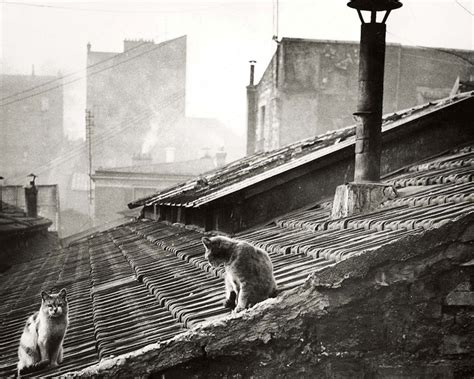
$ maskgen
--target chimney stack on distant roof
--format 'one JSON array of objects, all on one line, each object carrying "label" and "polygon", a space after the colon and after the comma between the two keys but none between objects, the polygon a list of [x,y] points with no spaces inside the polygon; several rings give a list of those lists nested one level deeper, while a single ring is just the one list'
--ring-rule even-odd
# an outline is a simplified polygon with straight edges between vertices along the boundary
[{"label": "chimney stack on distant roof", "polygon": [[35,184],[35,180],[37,176],[34,174],[30,174],[26,177],[32,177],[32,179],[29,183],[29,186],[25,187],[25,199],[27,215],[29,217],[35,218],[38,217],[37,206],[37,198],[38,190]]},{"label": "chimney stack on distant roof", "polygon": [[252,86],[254,85],[254,71],[256,62],[255,60],[251,60],[249,61],[250,65],[250,80],[249,85]]},{"label": "chimney stack on distant roof", "polygon": [[254,73],[256,61],[254,60],[250,60],[250,81],[247,87],[247,152],[247,156],[255,153],[256,144],[257,112],[257,92],[256,87],[254,84]]},{"label": "chimney stack on distant roof", "polygon": [[91,49],[91,44],[89,41],[87,44],[87,52],[90,53]]},{"label": "chimney stack on distant roof", "polygon": [[222,147],[216,152],[215,159],[215,163],[217,168],[224,166],[226,163],[226,158],[227,154],[224,149],[224,147]]},{"label": "chimney stack on distant roof", "polygon": [[175,154],[176,148],[173,146],[169,146],[165,148],[165,162],[167,163],[171,163],[175,161]]}]

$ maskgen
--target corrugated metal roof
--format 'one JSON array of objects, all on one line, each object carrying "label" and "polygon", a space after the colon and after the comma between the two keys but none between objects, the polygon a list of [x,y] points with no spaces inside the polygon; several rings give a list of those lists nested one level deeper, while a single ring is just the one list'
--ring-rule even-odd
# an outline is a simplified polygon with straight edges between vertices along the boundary
[{"label": "corrugated metal roof", "polygon": [[[15,368],[17,346],[26,318],[39,307],[39,294],[42,289],[67,288],[70,300],[70,328],[66,336],[64,362],[59,368],[35,373],[43,376],[63,374],[96,363],[100,359],[131,351],[151,343],[168,339],[199,323],[229,314],[222,304],[224,297],[223,269],[208,265],[201,242],[202,233],[182,226],[146,220],[139,220],[96,234],[65,249],[48,253],[26,264],[16,265],[0,279],[0,362],[0,376],[13,375]],[[264,248],[271,256],[278,285],[281,290],[301,285],[310,274],[349,258],[378,248],[399,238],[438,226],[474,211],[473,153],[474,144],[410,167],[385,179],[399,189],[401,197],[385,202],[376,212],[334,220],[329,219],[332,202],[323,202],[278,218],[275,222],[262,228],[241,233],[237,237]]]},{"label": "corrugated metal roof", "polygon": [[[251,155],[189,181],[158,193],[128,204],[130,208],[146,205],[160,204],[189,207],[199,207],[281,174],[287,172],[314,160],[355,144],[355,125],[346,128],[329,132],[323,135],[297,142],[273,151]],[[426,115],[447,106],[474,96],[474,92],[469,92],[450,98],[412,108],[384,116],[383,133],[399,127],[409,121]]]}]

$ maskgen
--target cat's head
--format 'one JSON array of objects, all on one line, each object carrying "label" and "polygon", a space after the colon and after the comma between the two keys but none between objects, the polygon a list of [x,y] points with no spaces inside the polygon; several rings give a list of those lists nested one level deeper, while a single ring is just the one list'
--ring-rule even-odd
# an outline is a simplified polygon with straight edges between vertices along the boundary
[{"label": "cat's head", "polygon": [[205,247],[205,257],[209,262],[212,266],[217,267],[223,265],[228,262],[230,258],[232,253],[231,248],[234,243],[231,239],[221,236],[214,237],[203,237],[202,242]]},{"label": "cat's head", "polygon": [[67,314],[68,310],[67,293],[65,289],[62,289],[59,293],[53,294],[54,293],[49,294],[43,290],[41,293],[42,300],[42,304],[41,308],[44,313],[48,316],[53,318],[62,316]]}]

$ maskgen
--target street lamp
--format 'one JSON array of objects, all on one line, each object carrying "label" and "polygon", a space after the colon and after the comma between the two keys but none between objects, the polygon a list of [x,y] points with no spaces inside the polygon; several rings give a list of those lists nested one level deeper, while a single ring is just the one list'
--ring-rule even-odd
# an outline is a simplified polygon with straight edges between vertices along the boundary
[{"label": "street lamp", "polygon": [[[355,161],[354,181],[358,183],[365,182],[376,182],[380,181],[381,133],[385,52],[386,21],[391,11],[402,6],[401,2],[394,0],[352,0],[346,5],[357,10],[361,23],[360,53],[359,68],[359,93],[357,110],[354,114],[359,120],[356,130]],[[366,22],[363,17],[362,11],[370,11],[370,21]],[[377,12],[386,11],[381,22],[377,22]]]}]

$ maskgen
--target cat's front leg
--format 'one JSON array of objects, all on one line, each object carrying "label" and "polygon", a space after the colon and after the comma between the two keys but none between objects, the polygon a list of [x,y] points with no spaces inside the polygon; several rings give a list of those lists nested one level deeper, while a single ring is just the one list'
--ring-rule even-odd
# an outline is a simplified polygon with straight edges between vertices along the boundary
[{"label": "cat's front leg", "polygon": [[59,348],[57,361],[59,365],[60,364],[61,364],[63,360],[63,348],[62,343]]},{"label": "cat's front leg", "polygon": [[234,310],[235,313],[239,312],[246,309],[250,307],[250,305],[248,299],[248,292],[245,287],[246,286],[242,286],[239,292],[237,304]]},{"label": "cat's front leg", "polygon": [[57,367],[60,362],[61,364],[62,358],[62,342],[57,348],[52,351],[50,358],[50,366],[53,367]]},{"label": "cat's front leg", "polygon": [[46,362],[50,363],[50,358],[46,344],[42,341],[38,341],[38,346],[40,353],[40,362],[38,363]]},{"label": "cat's front leg", "polygon": [[226,297],[226,298],[224,302],[224,306],[225,308],[234,309],[236,306],[236,301],[237,295],[235,291],[231,281],[228,277],[228,275],[226,275],[225,279],[226,293],[225,291]]}]

